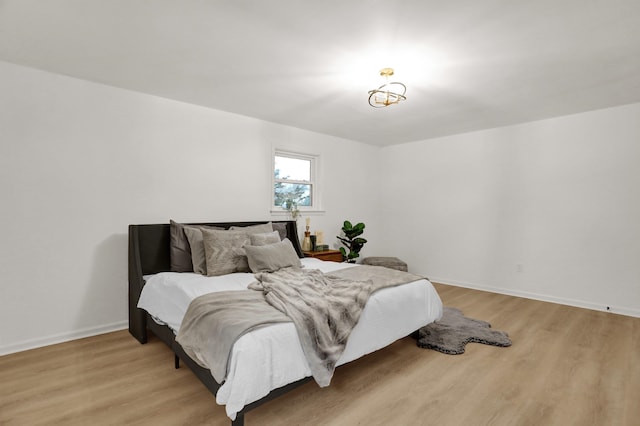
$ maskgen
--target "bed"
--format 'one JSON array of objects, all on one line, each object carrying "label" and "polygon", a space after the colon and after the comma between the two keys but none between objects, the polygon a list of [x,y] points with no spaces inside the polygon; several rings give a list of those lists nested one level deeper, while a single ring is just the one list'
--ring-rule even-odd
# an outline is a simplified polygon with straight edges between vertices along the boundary
[{"label": "bed", "polygon": [[[292,323],[279,323],[258,328],[243,335],[234,344],[229,359],[226,378],[215,381],[211,371],[190,357],[176,339],[185,310],[193,299],[209,292],[246,289],[248,283],[255,281],[252,273],[236,273],[209,278],[195,273],[172,272],[170,249],[170,224],[129,225],[129,332],[141,343],[146,343],[149,331],[169,346],[175,355],[175,369],[183,361],[216,398],[217,402],[224,405],[233,426],[243,426],[245,413],[313,379],[296,335],[296,331]],[[349,339],[337,365],[344,364],[388,345],[398,339],[411,334],[421,327],[440,318],[442,314],[442,304],[430,281],[420,279],[409,283],[376,291],[367,302],[360,318]],[[295,253],[305,269],[315,269],[328,273],[339,272],[356,266],[304,257],[299,244],[296,223],[292,221],[274,221],[292,243]],[[262,222],[229,222],[190,224],[196,226],[211,226],[225,229],[266,224]]]}]

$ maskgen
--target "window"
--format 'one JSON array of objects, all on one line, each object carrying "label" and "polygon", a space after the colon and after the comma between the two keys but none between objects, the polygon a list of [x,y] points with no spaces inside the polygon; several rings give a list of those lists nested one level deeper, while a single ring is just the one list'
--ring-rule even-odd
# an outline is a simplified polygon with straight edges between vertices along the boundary
[{"label": "window", "polygon": [[279,151],[275,151],[273,158],[273,186],[272,209],[286,209],[289,203],[301,210],[317,210],[319,206],[316,176],[317,160],[316,156]]}]

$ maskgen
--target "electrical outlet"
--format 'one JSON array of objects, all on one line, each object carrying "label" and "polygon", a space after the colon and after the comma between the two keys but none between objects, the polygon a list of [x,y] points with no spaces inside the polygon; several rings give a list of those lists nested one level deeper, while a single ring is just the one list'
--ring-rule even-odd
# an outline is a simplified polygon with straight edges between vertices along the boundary
[{"label": "electrical outlet", "polygon": [[521,273],[523,273],[523,264],[518,263],[520,264],[516,264],[516,272]]}]

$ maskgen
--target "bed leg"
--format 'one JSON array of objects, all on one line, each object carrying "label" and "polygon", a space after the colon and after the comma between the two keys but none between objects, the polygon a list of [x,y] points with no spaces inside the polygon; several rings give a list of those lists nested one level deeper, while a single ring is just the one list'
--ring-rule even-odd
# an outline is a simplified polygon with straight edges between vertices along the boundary
[{"label": "bed leg", "polygon": [[231,422],[231,425],[234,426],[244,426],[244,413],[240,412],[236,414],[236,419]]},{"label": "bed leg", "polygon": [[180,359],[177,354],[174,354],[174,363],[175,369],[179,369],[180,367]]}]

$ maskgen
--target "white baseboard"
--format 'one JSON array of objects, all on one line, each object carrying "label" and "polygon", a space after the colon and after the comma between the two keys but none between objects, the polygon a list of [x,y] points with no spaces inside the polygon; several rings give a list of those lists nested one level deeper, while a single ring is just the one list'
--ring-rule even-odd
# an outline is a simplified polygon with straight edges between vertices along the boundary
[{"label": "white baseboard", "polygon": [[122,321],[120,322],[68,332],[40,338],[32,339],[6,345],[0,345],[0,356],[32,349],[83,338],[115,331],[126,329],[128,328],[128,321]]},{"label": "white baseboard", "polygon": [[576,307],[606,312],[640,318],[640,310],[632,309],[626,307],[612,306],[608,306],[580,300],[562,298],[553,296],[529,292],[482,285],[438,278],[434,277],[430,277],[430,281],[443,284],[502,294],[530,299],[554,303]]}]

